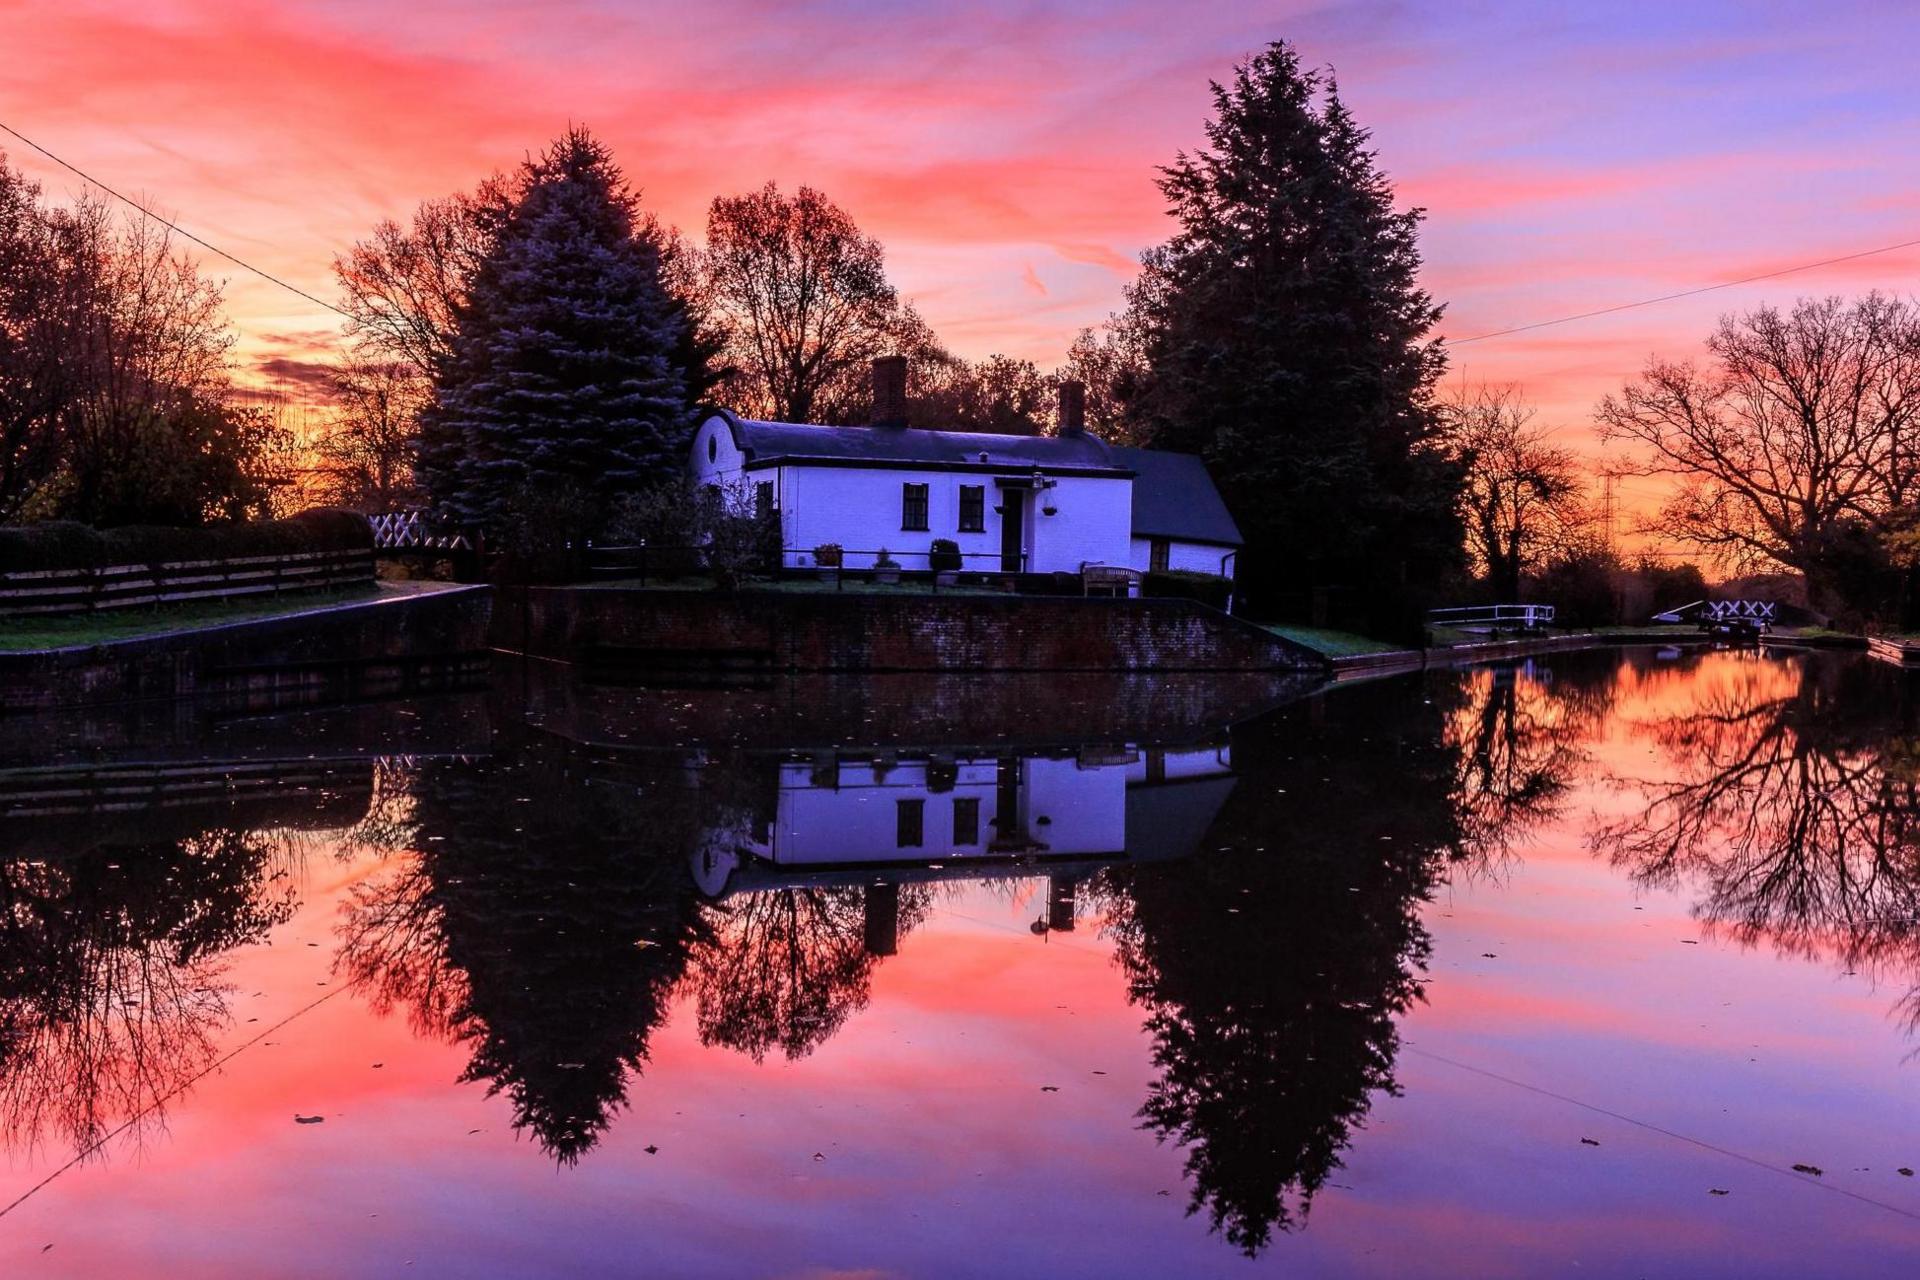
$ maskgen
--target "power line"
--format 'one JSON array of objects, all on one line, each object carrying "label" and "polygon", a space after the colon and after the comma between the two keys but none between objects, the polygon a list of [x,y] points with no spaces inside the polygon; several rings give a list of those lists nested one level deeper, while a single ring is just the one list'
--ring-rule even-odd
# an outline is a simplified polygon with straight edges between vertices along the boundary
[{"label": "power line", "polygon": [[1658,304],[1855,260],[1919,246],[1920,238],[1719,283],[1533,323],[1525,324],[1455,340],[1447,340],[1450,346],[1460,346]]},{"label": "power line", "polygon": [[352,321],[354,317],[340,308],[226,251],[190,232],[63,159],[1,121],[0,130],[111,196],[183,237],[235,265],[312,303]]}]

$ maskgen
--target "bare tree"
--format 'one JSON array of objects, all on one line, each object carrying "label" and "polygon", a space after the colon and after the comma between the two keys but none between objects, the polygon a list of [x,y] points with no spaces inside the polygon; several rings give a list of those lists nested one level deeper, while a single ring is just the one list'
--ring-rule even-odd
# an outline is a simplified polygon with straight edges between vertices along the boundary
[{"label": "bare tree", "polygon": [[417,495],[411,466],[419,412],[431,395],[431,384],[409,363],[352,356],[340,363],[335,382],[336,412],[330,429],[316,442],[315,455],[323,492],[329,502],[370,511],[388,511],[407,504]]},{"label": "bare tree", "polygon": [[423,377],[432,377],[436,362],[445,356],[473,274],[490,249],[513,201],[510,180],[496,173],[473,191],[422,202],[406,227],[390,219],[377,224],[371,236],[335,259],[334,271],[341,290],[342,308],[353,317],[348,332],[358,350],[368,358],[409,365]]},{"label": "bare tree", "polygon": [[1589,523],[1580,463],[1571,451],[1548,444],[1549,431],[1534,425],[1535,410],[1525,402],[1517,385],[1462,387],[1444,405],[1465,476],[1460,498],[1470,556],[1483,573],[1496,598],[1517,600],[1522,578],[1550,556],[1578,545]]},{"label": "bare tree", "polygon": [[710,209],[705,259],[707,295],[730,337],[729,354],[736,372],[728,388],[729,398],[750,413],[799,422],[845,419],[865,410],[863,372],[871,358],[900,349],[917,321],[886,278],[882,245],[857,227],[850,215],[817,190],[803,185],[789,198],[771,183],[757,192],[715,199]]},{"label": "bare tree", "polygon": [[1634,473],[1675,477],[1680,490],[1659,515],[1653,531],[1704,548],[1739,570],[1778,565],[1805,573],[1815,602],[1831,595],[1824,556],[1849,527],[1870,529],[1914,498],[1916,467],[1914,425],[1920,402],[1920,314],[1911,303],[1874,292],[1851,303],[1838,297],[1800,300],[1787,314],[1769,306],[1723,320],[1707,344],[1710,366],[1654,360],[1639,381],[1604,399],[1597,413],[1604,439],[1635,445]]}]

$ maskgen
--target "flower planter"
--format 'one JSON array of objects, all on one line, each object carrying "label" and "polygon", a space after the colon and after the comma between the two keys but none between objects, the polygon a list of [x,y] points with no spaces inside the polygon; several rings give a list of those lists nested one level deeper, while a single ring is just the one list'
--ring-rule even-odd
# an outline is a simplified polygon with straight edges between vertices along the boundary
[{"label": "flower planter", "polygon": [[876,568],[874,575],[874,581],[883,584],[898,584],[900,580],[900,570],[897,566]]}]

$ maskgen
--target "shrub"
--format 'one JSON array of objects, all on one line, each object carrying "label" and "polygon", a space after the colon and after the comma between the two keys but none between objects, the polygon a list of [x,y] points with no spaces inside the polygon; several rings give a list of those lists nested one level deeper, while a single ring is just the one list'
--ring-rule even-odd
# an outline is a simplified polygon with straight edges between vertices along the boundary
[{"label": "shrub", "polygon": [[836,543],[824,543],[815,547],[813,553],[816,565],[823,568],[837,568],[841,566],[843,557],[843,547]]},{"label": "shrub", "polygon": [[1227,607],[1233,589],[1231,581],[1220,576],[1184,570],[1149,571],[1143,575],[1141,590],[1142,596],[1193,599],[1223,610]]},{"label": "shrub", "polygon": [[663,577],[684,577],[706,571],[722,589],[733,589],[745,576],[770,573],[781,565],[782,535],[779,512],[761,504],[750,486],[739,483],[723,488],[716,486],[696,488],[674,480],[621,502],[609,527],[609,536],[617,543],[647,545],[649,571]]},{"label": "shrub", "polygon": [[931,569],[937,571],[958,571],[962,566],[962,559],[958,543],[952,539],[941,538],[932,540],[930,549],[929,564]]}]

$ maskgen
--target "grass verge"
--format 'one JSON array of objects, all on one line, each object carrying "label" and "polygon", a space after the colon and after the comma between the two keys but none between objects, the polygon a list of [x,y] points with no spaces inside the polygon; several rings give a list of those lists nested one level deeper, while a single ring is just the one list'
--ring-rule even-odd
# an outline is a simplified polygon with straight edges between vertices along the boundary
[{"label": "grass verge", "polygon": [[1266,629],[1283,638],[1302,645],[1330,658],[1399,651],[1408,647],[1336,630],[1288,624],[1264,624]]},{"label": "grass verge", "polygon": [[376,584],[296,595],[172,605],[149,608],[125,608],[89,614],[0,620],[0,653],[81,646],[174,633],[223,624],[293,614],[334,604],[377,599],[391,593]]}]

